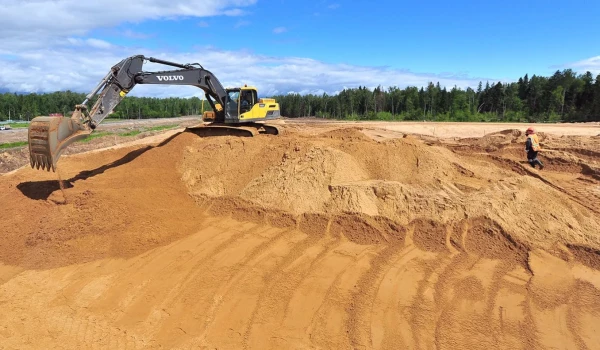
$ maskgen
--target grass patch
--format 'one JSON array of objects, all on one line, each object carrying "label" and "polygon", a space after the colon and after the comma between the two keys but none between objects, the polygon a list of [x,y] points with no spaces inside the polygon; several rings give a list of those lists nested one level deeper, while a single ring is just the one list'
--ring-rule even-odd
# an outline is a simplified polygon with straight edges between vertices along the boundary
[{"label": "grass patch", "polygon": [[93,133],[84,139],[79,142],[88,142],[94,139],[99,138],[105,136],[115,135],[119,136],[128,137],[135,136],[147,131],[159,131],[173,128],[178,127],[178,124],[174,124],[170,125],[158,126],[147,128],[143,128],[121,133],[115,133],[106,131],[98,132]]},{"label": "grass patch", "polygon": [[135,136],[141,133],[143,131],[137,130],[133,130],[128,132],[122,133],[120,133],[119,136]]},{"label": "grass patch", "polygon": [[112,135],[112,133],[108,132],[96,132],[98,133],[93,133],[88,136],[84,139],[83,139],[78,142],[88,142],[96,138],[102,137],[105,136]]},{"label": "grass patch", "polygon": [[120,133],[119,136],[134,136],[138,135],[143,132],[155,131],[159,131],[166,130],[174,128],[179,126],[177,124],[173,124],[171,125],[167,125],[150,127],[146,127],[139,129],[123,133]]},{"label": "grass patch", "polygon": [[0,149],[6,149],[11,148],[20,147],[28,145],[28,142],[26,141],[21,141],[17,142],[7,143],[0,144]]},{"label": "grass patch", "polygon": [[104,120],[103,118],[103,123],[107,123],[116,122],[125,121],[124,119],[114,118],[105,118]]},{"label": "grass patch", "polygon": [[147,131],[158,131],[170,129],[178,127],[178,124],[170,124],[172,125],[167,125],[151,127],[146,130]]},{"label": "grass patch", "polygon": [[29,127],[29,123],[9,123],[5,125],[7,125],[11,127],[12,129],[23,128],[27,128]]}]

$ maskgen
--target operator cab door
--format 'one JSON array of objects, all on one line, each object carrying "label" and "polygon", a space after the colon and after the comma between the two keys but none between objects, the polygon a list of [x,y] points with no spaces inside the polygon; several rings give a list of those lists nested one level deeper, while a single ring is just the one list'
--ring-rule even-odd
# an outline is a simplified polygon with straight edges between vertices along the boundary
[{"label": "operator cab door", "polygon": [[258,116],[253,115],[252,108],[257,102],[257,94],[256,90],[252,89],[242,89],[240,97],[240,116],[244,119],[253,119]]},{"label": "operator cab door", "polygon": [[239,105],[240,97],[240,89],[231,89],[227,91],[227,97],[225,110],[225,114],[226,122],[234,122],[238,121],[240,113],[240,103]]},{"label": "operator cab door", "polygon": [[245,113],[251,110],[254,105],[257,101],[256,97],[256,92],[255,90],[247,89],[242,89],[241,92],[241,96],[240,98],[241,102],[240,106],[241,106],[240,112]]}]

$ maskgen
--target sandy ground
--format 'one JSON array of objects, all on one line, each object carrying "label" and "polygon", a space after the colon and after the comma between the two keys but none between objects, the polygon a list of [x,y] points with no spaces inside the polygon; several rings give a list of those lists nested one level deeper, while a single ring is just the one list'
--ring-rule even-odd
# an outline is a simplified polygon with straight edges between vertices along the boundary
[{"label": "sandy ground", "polygon": [[391,125],[325,123],[289,121],[282,136],[262,135],[253,138],[201,137],[189,132],[174,131],[103,150],[62,156],[57,175],[23,167],[0,176],[0,197],[3,218],[0,245],[0,349],[63,348],[152,349],[156,348],[247,349],[517,349],[600,349],[600,137],[541,133],[544,170],[532,169],[524,160],[522,128],[486,132],[486,137],[444,138],[400,132]]},{"label": "sandy ground", "polygon": [[[364,127],[370,128],[374,127],[380,129],[432,136],[443,138],[483,137],[487,134],[494,133],[504,130],[510,129],[525,130],[528,126],[533,126],[540,132],[549,133],[560,136],[565,135],[573,135],[596,136],[600,135],[600,122],[586,123],[549,123],[535,124],[513,123],[484,123],[442,122],[412,122],[408,121],[396,122],[365,121],[357,122],[349,122],[341,121],[341,125]],[[314,118],[303,118],[299,119],[289,119],[287,122],[291,124],[295,123],[299,123],[304,125],[308,123],[317,123],[321,125],[335,125],[336,123],[329,120]]]}]

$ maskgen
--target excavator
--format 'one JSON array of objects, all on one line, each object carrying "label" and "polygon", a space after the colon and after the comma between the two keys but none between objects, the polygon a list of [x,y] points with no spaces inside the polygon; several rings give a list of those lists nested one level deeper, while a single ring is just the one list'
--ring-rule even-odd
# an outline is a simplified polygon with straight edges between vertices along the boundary
[{"label": "excavator", "polygon": [[[257,88],[249,86],[225,88],[215,76],[198,63],[182,64],[142,55],[136,55],[123,59],[112,67],[108,73],[81,104],[76,105],[71,117],[40,116],[32,119],[28,131],[28,139],[31,167],[54,172],[59,158],[67,146],[90,135],[95,129],[114,109],[137,84],[188,85],[202,89],[212,110],[204,112],[202,117],[203,123],[185,129],[198,134],[220,135],[255,136],[259,134],[279,135],[282,130],[276,125],[267,122],[281,118],[279,106],[275,99],[259,98]],[[179,69],[153,72],[142,71],[143,66],[146,61],[174,67]],[[87,104],[97,93],[98,98],[88,113]]]}]

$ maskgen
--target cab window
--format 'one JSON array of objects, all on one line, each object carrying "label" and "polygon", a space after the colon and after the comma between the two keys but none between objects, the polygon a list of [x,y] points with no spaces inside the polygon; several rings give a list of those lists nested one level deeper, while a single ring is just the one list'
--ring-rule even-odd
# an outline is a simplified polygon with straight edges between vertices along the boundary
[{"label": "cab window", "polygon": [[242,90],[240,102],[241,103],[240,107],[240,111],[243,113],[249,111],[252,107],[257,101],[256,95],[256,91],[252,90]]},{"label": "cab window", "polygon": [[237,115],[238,111],[238,102],[240,94],[240,92],[238,91],[229,91],[228,93],[227,106],[226,105],[227,110],[230,115]]}]

